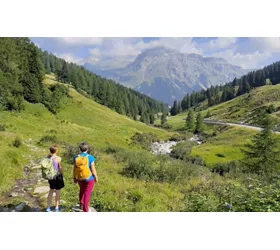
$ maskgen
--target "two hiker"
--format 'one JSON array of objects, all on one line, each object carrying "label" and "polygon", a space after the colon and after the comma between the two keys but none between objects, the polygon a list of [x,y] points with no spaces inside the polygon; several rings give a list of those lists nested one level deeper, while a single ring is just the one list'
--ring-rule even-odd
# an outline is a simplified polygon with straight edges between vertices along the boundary
[{"label": "two hiker", "polygon": [[[80,146],[81,153],[74,157],[73,178],[74,183],[78,183],[80,189],[79,196],[80,208],[85,212],[90,212],[90,201],[92,192],[94,188],[94,184],[99,181],[98,180],[97,174],[95,166],[95,156],[88,154],[89,148],[88,143],[82,142]],[[55,212],[59,212],[60,191],[64,186],[63,173],[63,169],[61,163],[61,158],[57,155],[58,151],[58,147],[55,145],[50,147],[50,154],[45,158],[41,162],[43,177],[48,180],[50,186],[50,190],[48,196],[47,207],[46,211],[49,212],[51,211],[50,207],[54,191],[56,193],[55,206]]]}]

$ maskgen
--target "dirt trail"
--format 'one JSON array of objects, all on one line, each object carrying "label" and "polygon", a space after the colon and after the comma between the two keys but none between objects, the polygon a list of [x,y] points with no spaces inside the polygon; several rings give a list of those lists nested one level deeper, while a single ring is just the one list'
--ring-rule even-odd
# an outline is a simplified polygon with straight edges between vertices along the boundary
[{"label": "dirt trail", "polygon": [[35,186],[43,182],[39,168],[38,162],[31,161],[30,163],[24,167],[24,178],[17,180],[12,190],[4,194],[5,205],[0,206],[0,212],[27,212],[25,211],[34,212],[38,212],[42,211],[42,207],[38,198],[38,196],[33,194],[33,190]]},{"label": "dirt trail", "polygon": [[[40,160],[33,160],[31,156],[29,156],[30,161],[31,162],[24,167],[24,177],[18,180],[10,191],[4,194],[4,199],[0,204],[0,212],[40,212],[45,211],[46,201],[49,189],[48,181],[42,178],[41,168],[40,164]],[[25,144],[33,151],[42,151],[42,155],[44,151],[35,146],[30,144]],[[63,205],[67,202],[60,200],[60,210],[62,213],[67,208]],[[76,205],[69,211],[82,212]],[[96,212],[96,210],[91,206],[91,212]]]}]

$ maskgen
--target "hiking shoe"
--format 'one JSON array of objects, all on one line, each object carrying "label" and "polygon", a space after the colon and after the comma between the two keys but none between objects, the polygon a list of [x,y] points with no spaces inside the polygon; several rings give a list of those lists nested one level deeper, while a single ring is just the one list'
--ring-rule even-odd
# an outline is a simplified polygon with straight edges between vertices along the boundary
[{"label": "hiking shoe", "polygon": [[46,210],[46,212],[51,212],[51,208],[49,206]]},{"label": "hiking shoe", "polygon": [[55,208],[54,212],[59,212],[59,208]]}]

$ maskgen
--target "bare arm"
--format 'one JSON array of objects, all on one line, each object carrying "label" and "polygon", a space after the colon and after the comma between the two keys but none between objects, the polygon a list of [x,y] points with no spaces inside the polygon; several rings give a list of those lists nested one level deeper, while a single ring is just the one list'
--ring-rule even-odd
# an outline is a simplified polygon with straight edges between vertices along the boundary
[{"label": "bare arm", "polygon": [[91,167],[92,172],[95,177],[96,181],[97,182],[98,182],[98,178],[97,173],[95,166],[95,164],[96,163],[92,162]]},{"label": "bare arm", "polygon": [[62,161],[60,157],[59,156],[58,161],[59,169],[61,174],[62,174],[63,176],[64,172],[61,162]]}]

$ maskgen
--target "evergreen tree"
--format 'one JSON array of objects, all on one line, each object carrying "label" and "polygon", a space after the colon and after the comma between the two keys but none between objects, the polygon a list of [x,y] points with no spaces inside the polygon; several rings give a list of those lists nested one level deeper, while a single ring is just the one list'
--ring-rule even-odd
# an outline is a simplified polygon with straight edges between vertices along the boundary
[{"label": "evergreen tree", "polygon": [[78,71],[76,67],[75,66],[71,72],[70,77],[70,81],[75,88],[77,88],[79,84],[79,82]]},{"label": "evergreen tree", "polygon": [[173,104],[173,106],[170,111],[171,115],[172,116],[173,116],[177,115],[179,110],[177,100],[175,100]]},{"label": "evergreen tree", "polygon": [[181,113],[183,111],[182,108],[182,104],[179,100],[178,105],[177,114]]},{"label": "evergreen tree", "polygon": [[163,112],[161,118],[161,125],[164,125],[167,121],[166,114],[167,113]]},{"label": "evergreen tree", "polygon": [[60,77],[61,75],[60,70],[61,72],[62,66],[60,60],[57,58],[55,58],[55,70],[56,78],[59,82],[60,81]]},{"label": "evergreen tree", "polygon": [[48,52],[46,51],[45,50],[43,54],[44,64],[45,72],[46,74],[50,74],[51,70],[50,62],[50,58]]},{"label": "evergreen tree", "polygon": [[141,116],[140,121],[146,124],[149,124],[150,122],[150,118],[147,112],[145,111],[144,111]]},{"label": "evergreen tree", "polygon": [[188,112],[188,115],[186,121],[186,126],[187,130],[193,132],[195,128],[194,115],[194,113],[192,109],[191,108]]},{"label": "evergreen tree", "polygon": [[120,96],[117,98],[117,102],[116,111],[120,114],[125,114],[125,109],[123,101],[121,97]]},{"label": "evergreen tree", "polygon": [[49,60],[51,72],[54,73],[56,72],[55,63],[55,59],[54,55],[50,54],[49,55]]},{"label": "evergreen tree", "polygon": [[240,82],[239,87],[237,92],[237,96],[243,95],[245,93],[244,86],[242,82]]},{"label": "evergreen tree", "polygon": [[15,110],[20,111],[23,107],[23,100],[34,103],[42,102],[52,113],[57,112],[59,105],[58,94],[57,90],[44,86],[42,82],[45,73],[55,73],[57,80],[67,83],[72,84],[74,88],[88,97],[93,97],[97,102],[128,116],[133,117],[136,121],[138,114],[148,111],[147,123],[154,121],[151,115],[160,112],[167,112],[167,105],[164,104],[136,91],[115,83],[114,81],[106,79],[96,75],[82,67],[73,63],[69,63],[47,52],[42,51],[27,38],[0,38],[0,107],[1,110]]},{"label": "evergreen tree", "polygon": [[254,137],[251,144],[246,144],[246,149],[244,150],[245,158],[242,162],[248,171],[254,173],[261,174],[265,173],[266,174],[277,172],[279,168],[280,158],[279,141],[273,133],[272,130],[274,124],[269,116],[267,115],[263,117],[263,125],[264,127],[262,131],[256,135]]},{"label": "evergreen tree", "polygon": [[151,112],[149,116],[151,117],[149,117],[150,121],[150,124],[154,124],[155,120],[155,115],[152,113]]},{"label": "evergreen tree", "polygon": [[202,112],[199,112],[196,118],[196,126],[195,131],[196,133],[200,133],[204,131],[204,128],[203,117],[201,113]]},{"label": "evergreen tree", "polygon": [[63,63],[62,69],[59,71],[58,72],[58,78],[61,82],[65,83],[70,82],[70,75],[68,67],[68,65],[65,60]]}]

